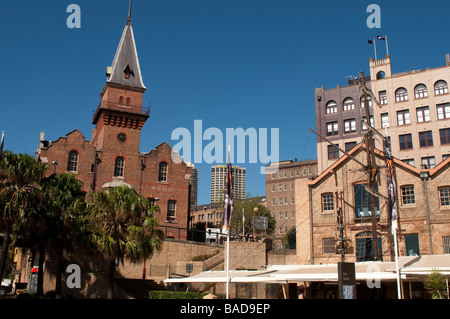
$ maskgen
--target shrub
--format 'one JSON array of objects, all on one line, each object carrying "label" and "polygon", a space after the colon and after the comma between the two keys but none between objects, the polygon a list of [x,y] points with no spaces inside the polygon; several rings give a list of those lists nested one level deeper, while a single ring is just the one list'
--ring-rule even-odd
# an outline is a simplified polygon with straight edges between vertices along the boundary
[{"label": "shrub", "polygon": [[206,294],[207,293],[195,292],[171,291],[157,290],[152,290],[154,291],[149,291],[149,299],[202,299]]}]

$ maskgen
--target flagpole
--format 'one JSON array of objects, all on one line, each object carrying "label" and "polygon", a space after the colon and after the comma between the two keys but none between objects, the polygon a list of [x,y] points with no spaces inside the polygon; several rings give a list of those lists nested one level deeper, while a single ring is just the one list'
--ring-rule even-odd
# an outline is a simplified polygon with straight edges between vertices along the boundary
[{"label": "flagpole", "polygon": [[374,37],[373,41],[375,54],[375,60],[377,60],[376,46],[376,42]]},{"label": "flagpole", "polygon": [[[227,250],[226,273],[226,299],[229,299],[229,283],[230,279],[229,274],[229,262],[230,242],[230,234],[231,230],[232,229],[228,228],[227,235]],[[230,163],[230,145],[228,145],[228,163]],[[230,220],[228,222],[228,226],[229,228],[229,223],[231,220],[231,216],[229,216]],[[229,194],[229,196],[232,196],[232,194]],[[228,173],[227,171],[227,175],[228,177]],[[228,170],[228,165],[227,168]],[[232,182],[231,180],[230,183]]]},{"label": "flagpole", "polygon": [[388,43],[387,34],[385,37],[386,45],[387,56],[388,55],[389,55]]}]

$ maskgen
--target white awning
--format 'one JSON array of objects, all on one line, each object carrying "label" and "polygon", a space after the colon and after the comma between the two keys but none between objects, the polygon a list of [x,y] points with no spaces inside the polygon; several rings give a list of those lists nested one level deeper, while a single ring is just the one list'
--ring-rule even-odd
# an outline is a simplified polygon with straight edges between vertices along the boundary
[{"label": "white awning", "polygon": [[[273,265],[269,266],[264,270],[230,270],[229,274],[230,282],[235,283],[279,283],[311,281],[330,282],[338,282],[337,264],[327,264],[325,265]],[[443,275],[450,276],[450,254],[445,255],[415,256],[399,257],[399,265],[401,277],[403,279],[425,275],[429,273],[435,268],[439,270]],[[355,265],[355,277],[357,281],[375,280],[388,281],[393,281],[397,280],[396,267],[395,262],[357,262]],[[206,271],[190,277],[174,278],[166,278],[165,283],[185,283],[189,282],[225,283],[227,276],[226,271]]]}]

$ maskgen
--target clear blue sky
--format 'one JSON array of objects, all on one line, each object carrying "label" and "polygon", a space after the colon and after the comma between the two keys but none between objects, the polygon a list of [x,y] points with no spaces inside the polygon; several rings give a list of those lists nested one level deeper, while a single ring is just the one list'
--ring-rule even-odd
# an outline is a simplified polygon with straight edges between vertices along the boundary
[{"label": "clear blue sky", "polygon": [[[393,72],[445,65],[445,54],[450,52],[450,35],[448,31],[450,6],[449,1],[313,1],[283,0],[133,0],[132,21],[144,83],[148,89],[144,96],[144,106],[151,104],[151,116],[142,131],[141,152],[147,152],[165,140],[172,146],[177,142],[171,140],[171,132],[178,127],[193,128],[195,118],[203,121],[203,128],[216,127],[225,132],[225,128],[280,128],[280,159],[316,159],[316,138],[308,130],[315,127],[314,88],[324,86],[328,88],[346,84],[346,77],[361,71],[368,72],[368,59],[374,56],[373,47],[366,42],[378,35],[388,35]],[[0,131],[6,131],[5,148],[15,152],[34,154],[38,146],[40,131],[45,131],[47,140],[54,140],[77,128],[90,140],[92,131],[92,116],[100,100],[99,95],[106,79],[105,68],[111,64],[128,14],[128,0],[18,1],[0,2],[1,75],[0,80],[1,100]],[[247,168],[247,191],[254,195],[265,195],[265,177],[259,174],[259,164],[239,164]],[[210,164],[195,164],[199,171],[199,204],[209,203]],[[81,29],[70,29],[66,26],[67,6],[73,2],[81,7]],[[366,25],[367,5],[377,3],[381,9],[381,29],[369,29]],[[377,40],[378,58],[386,54],[384,42]]]}]

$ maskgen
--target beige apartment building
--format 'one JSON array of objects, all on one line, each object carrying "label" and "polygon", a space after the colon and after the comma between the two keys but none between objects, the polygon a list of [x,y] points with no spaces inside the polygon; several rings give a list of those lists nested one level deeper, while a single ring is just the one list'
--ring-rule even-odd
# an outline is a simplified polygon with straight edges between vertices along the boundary
[{"label": "beige apartment building", "polygon": [[[388,54],[384,59],[375,60],[369,59],[370,73],[366,78],[366,84],[372,93],[368,98],[371,125],[377,130],[384,135],[385,129],[390,140],[393,156],[417,168],[423,167],[432,168],[450,155],[450,96],[448,92],[448,84],[450,80],[450,62],[447,54],[445,65],[437,68],[421,70],[413,70],[393,74],[391,70],[391,59]],[[326,137],[341,148],[348,151],[361,141],[367,129],[361,120],[366,114],[364,107],[364,98],[363,93],[353,81],[349,81],[349,85],[326,90],[322,87],[315,90],[316,112],[316,128],[319,134]],[[319,172],[323,171],[344,154],[319,137],[317,143],[318,164]],[[382,138],[375,133],[375,147],[382,150]]]},{"label": "beige apartment building", "polygon": [[[295,182],[298,178],[307,180],[316,178],[318,173],[316,160],[302,161],[296,161],[288,160],[271,164],[266,167],[266,207],[271,211],[272,217],[277,221],[274,237],[274,245],[280,244],[280,240],[292,229],[296,227],[296,213],[297,207],[295,199],[296,190],[295,187]],[[274,172],[270,173],[273,168]]]}]

